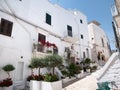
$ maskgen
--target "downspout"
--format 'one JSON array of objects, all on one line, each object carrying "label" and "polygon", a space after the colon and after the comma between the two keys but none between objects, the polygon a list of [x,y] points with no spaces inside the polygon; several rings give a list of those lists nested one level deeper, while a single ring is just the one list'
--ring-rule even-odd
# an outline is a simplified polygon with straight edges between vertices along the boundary
[{"label": "downspout", "polygon": [[112,24],[112,25],[115,38],[116,42],[117,48],[120,54],[120,46],[119,41],[116,30],[114,23],[113,21]]}]

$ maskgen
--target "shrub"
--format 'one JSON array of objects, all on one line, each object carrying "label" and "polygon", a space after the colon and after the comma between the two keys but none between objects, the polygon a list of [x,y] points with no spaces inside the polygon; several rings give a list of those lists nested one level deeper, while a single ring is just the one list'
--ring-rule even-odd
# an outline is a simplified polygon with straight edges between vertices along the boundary
[{"label": "shrub", "polygon": [[62,70],[61,72],[65,77],[69,76],[69,72],[65,70]]},{"label": "shrub", "polygon": [[91,63],[91,59],[90,58],[86,58],[84,62],[87,64],[90,64]]},{"label": "shrub", "polygon": [[8,65],[5,65],[2,69],[7,72],[8,76],[9,79],[10,77],[10,73],[9,72],[14,70],[16,68],[12,65],[10,64],[6,64]]},{"label": "shrub", "polygon": [[46,74],[44,80],[45,81],[49,82],[53,82],[59,80],[57,76],[55,75],[50,74]]},{"label": "shrub", "polygon": [[13,71],[15,68],[13,65],[9,64],[7,65],[5,65],[2,69],[7,72]]},{"label": "shrub", "polygon": [[74,75],[80,73],[81,69],[80,66],[75,65],[77,64],[71,63],[67,68],[69,73],[69,77],[74,76],[76,76]]}]

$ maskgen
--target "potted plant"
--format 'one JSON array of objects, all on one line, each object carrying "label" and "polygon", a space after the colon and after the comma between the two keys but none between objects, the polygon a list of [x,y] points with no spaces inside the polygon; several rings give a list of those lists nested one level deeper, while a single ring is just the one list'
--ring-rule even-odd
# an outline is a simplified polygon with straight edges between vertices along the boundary
[{"label": "potted plant", "polygon": [[3,90],[12,90],[12,86],[13,82],[11,77],[10,76],[10,72],[14,70],[15,68],[13,65],[9,64],[5,65],[2,69],[8,74],[8,77],[7,78],[2,80],[1,82],[0,80],[0,87],[3,87]]},{"label": "potted plant", "polygon": [[33,72],[34,67],[33,67],[31,64],[27,66],[31,69],[31,76],[30,74],[27,78],[26,86],[29,87],[30,83],[29,85],[30,80],[35,80],[34,70]]},{"label": "potted plant", "polygon": [[91,67],[91,72],[93,72],[97,70],[97,66],[95,65]]},{"label": "potted plant", "polygon": [[71,63],[67,68],[69,72],[69,77],[74,77],[75,75],[80,73],[81,71],[81,70],[80,66],[75,65],[77,64]]},{"label": "potted plant", "polygon": [[58,55],[50,55],[43,58],[44,59],[43,64],[44,65],[49,68],[51,68],[49,69],[53,71],[52,72],[48,74],[45,74],[44,81],[37,82],[35,81],[31,81],[31,88],[34,88],[36,90],[40,90],[41,87],[41,90],[49,90],[47,89],[52,90],[62,90],[62,81],[58,79],[58,78],[55,73],[55,67],[60,66],[62,63],[62,57]]},{"label": "potted plant", "polygon": [[87,72],[90,72],[90,67],[91,59],[90,58],[86,58],[84,62],[85,63],[85,67]]},{"label": "potted plant", "polygon": [[[33,59],[32,57],[31,63],[29,67],[30,69],[31,67],[31,76],[30,74],[31,80],[36,80],[37,78],[38,81],[43,80],[43,77],[40,73],[41,68],[45,67],[45,63],[44,58],[38,58],[34,57]],[[35,75],[34,74],[33,70],[34,68],[38,68],[38,75]],[[36,76],[36,78],[34,77]],[[29,79],[29,81],[30,81],[30,80]]]}]

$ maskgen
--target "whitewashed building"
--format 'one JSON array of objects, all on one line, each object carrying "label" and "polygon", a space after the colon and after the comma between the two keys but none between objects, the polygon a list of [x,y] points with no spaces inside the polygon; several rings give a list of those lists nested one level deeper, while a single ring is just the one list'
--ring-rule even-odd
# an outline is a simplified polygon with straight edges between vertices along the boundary
[{"label": "whitewashed building", "polygon": [[[79,61],[83,59],[83,58],[90,57],[90,50],[88,40],[89,42],[87,22],[87,18],[84,14],[79,11],[71,10],[67,10],[57,5],[55,5],[51,4],[48,0],[0,0],[0,52],[0,67],[2,67],[7,64],[13,64],[16,68],[11,75],[13,78],[16,85],[21,83],[24,84],[25,80],[28,75],[30,75],[30,71],[28,68],[28,66],[33,56],[41,57],[42,56],[48,55],[48,52],[51,53],[57,53],[62,56],[67,57],[66,52],[70,50],[72,53],[69,57],[74,57],[73,62]],[[0,73],[0,80],[6,77],[6,74],[1,68]],[[53,48],[46,52],[46,48],[43,48],[43,47],[46,41],[48,48]],[[39,43],[43,46],[39,46],[36,50],[34,45],[36,44]]]},{"label": "whitewashed building", "polygon": [[100,26],[100,22],[99,24],[97,21],[93,21],[89,23],[88,26],[89,31],[89,35],[90,39],[89,37],[90,43],[89,41],[91,49],[91,54],[93,61],[97,61],[98,62],[100,60],[107,61],[109,58],[111,54],[110,55],[111,51],[110,53],[110,48],[109,41],[104,31]]},{"label": "whitewashed building", "polygon": [[120,37],[120,1],[118,0],[114,0],[115,3],[114,4],[111,9],[111,11],[113,18],[113,23],[112,23],[115,37],[116,42],[116,46],[119,50],[120,52],[120,39],[119,41]]}]

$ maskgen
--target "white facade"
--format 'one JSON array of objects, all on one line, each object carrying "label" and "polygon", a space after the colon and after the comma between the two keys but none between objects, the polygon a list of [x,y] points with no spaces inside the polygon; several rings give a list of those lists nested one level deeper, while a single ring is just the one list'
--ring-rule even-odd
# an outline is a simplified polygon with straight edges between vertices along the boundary
[{"label": "white facade", "polygon": [[115,39],[116,43],[115,43],[117,48],[118,48],[119,51],[120,49],[120,40],[119,42],[120,34],[120,1],[118,0],[114,0],[115,4],[112,6],[111,11],[113,17],[113,21],[112,25],[113,23],[113,28],[115,36]]},{"label": "white facade", "polygon": [[91,54],[93,61],[98,61],[98,56],[99,58],[98,54],[99,52],[101,56],[102,54],[104,56],[104,60],[107,61],[110,56],[110,52],[109,41],[103,29],[99,26],[100,24],[96,21],[91,21],[93,22],[89,23],[88,27],[89,31],[89,35],[90,39],[89,37],[90,42],[91,52],[92,56]]},{"label": "white facade", "polygon": [[[12,32],[11,36],[7,36],[2,34],[0,34],[0,68],[9,63],[14,65],[16,69],[13,71],[12,75],[15,82],[16,83],[24,82],[24,81],[29,74],[30,76],[30,70],[28,69],[28,65],[30,62],[32,56],[33,58],[33,43],[38,43],[38,35],[39,33],[45,36],[46,37],[46,41],[50,41],[48,42],[53,43],[57,46],[59,55],[64,56],[65,47],[69,47],[70,48],[72,44],[74,47],[75,54],[75,58],[78,58],[78,62],[79,61],[83,59],[81,58],[90,57],[90,49],[88,44],[89,39],[88,35],[87,18],[85,15],[78,11],[70,11],[66,10],[60,6],[51,4],[48,0],[0,0],[0,19],[4,19],[14,23],[13,24]],[[51,17],[51,25],[47,24],[46,21],[46,13],[50,15]],[[72,28],[72,37],[68,35],[67,29],[67,25],[71,26]],[[1,68],[0,73],[0,79],[2,79],[6,77],[4,72]],[[34,54],[41,57],[43,55],[47,55],[44,53],[38,52],[34,53]]]}]

